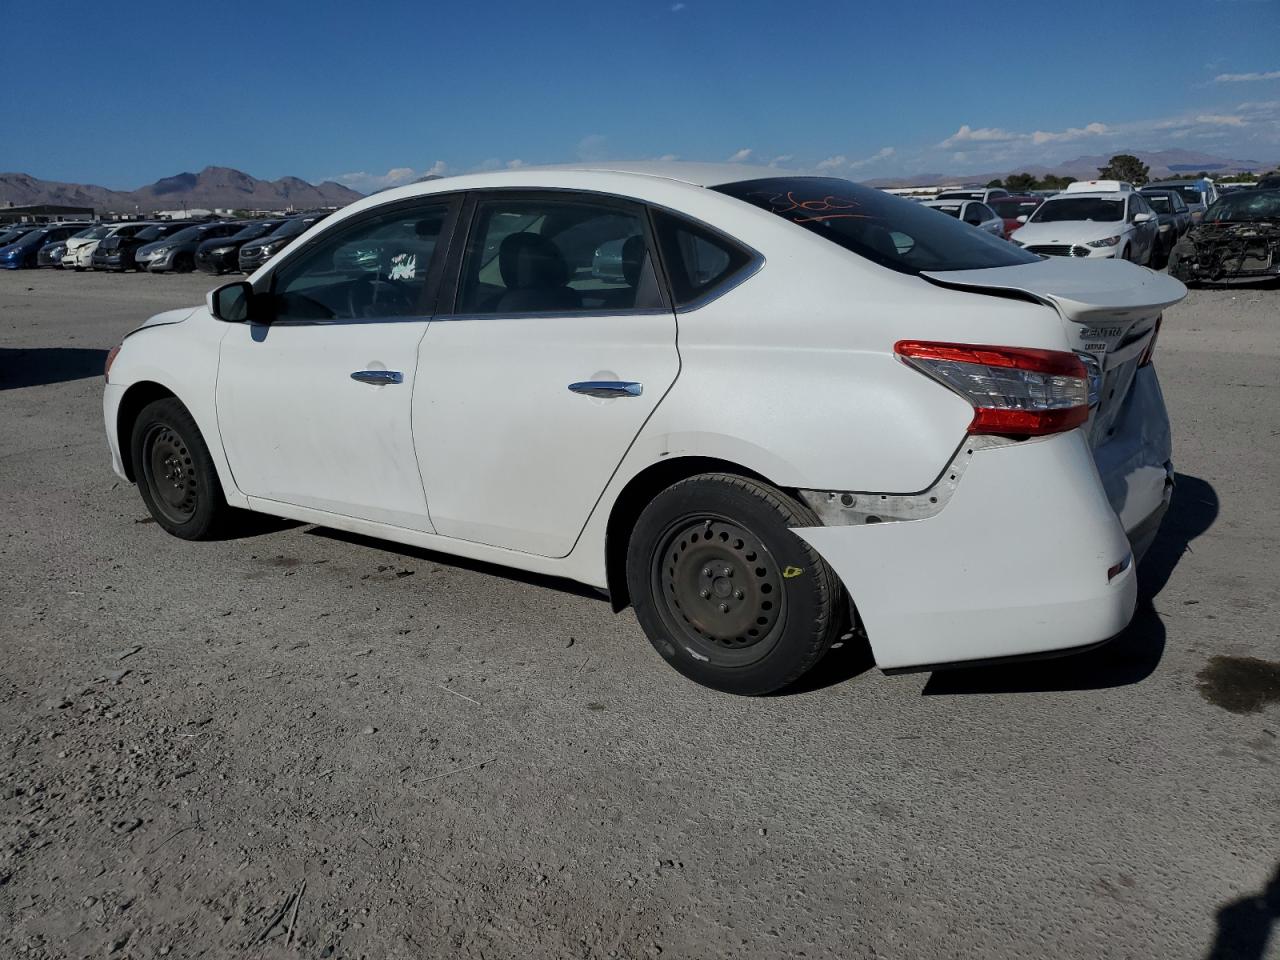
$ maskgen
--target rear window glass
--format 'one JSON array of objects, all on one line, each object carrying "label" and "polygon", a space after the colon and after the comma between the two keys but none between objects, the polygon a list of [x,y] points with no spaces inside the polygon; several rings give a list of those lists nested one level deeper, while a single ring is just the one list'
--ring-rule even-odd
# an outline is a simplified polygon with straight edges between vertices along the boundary
[{"label": "rear window glass", "polygon": [[1019,200],[992,200],[990,205],[1000,217],[1007,219],[1014,219],[1019,216],[1031,214],[1041,204],[1037,201]]},{"label": "rear window glass", "polygon": [[958,218],[962,209],[960,204],[944,204],[940,205],[929,205],[934,209],[938,210],[951,216]]},{"label": "rear window glass", "polygon": [[947,191],[938,194],[935,199],[942,200],[963,200],[968,199],[979,200],[983,199],[984,191]]},{"label": "rear window glass", "polygon": [[1030,218],[1030,222],[1038,223],[1084,221],[1107,222],[1118,222],[1124,219],[1124,198],[1113,199],[1094,197],[1065,197],[1060,199],[1051,199],[1042,204]]},{"label": "rear window glass", "polygon": [[1186,203],[1191,204],[1204,204],[1204,198],[1199,187],[1193,184],[1175,185],[1177,184],[1165,184],[1160,186],[1161,189],[1175,191],[1181,195]]},{"label": "rear window glass", "polygon": [[770,212],[878,264],[906,273],[978,269],[1038,262],[1039,258],[1004,240],[955,220],[923,205],[842,179],[785,177],[747,181],[714,188]]},{"label": "rear window glass", "polygon": [[752,260],[752,253],[722,235],[693,222],[661,210],[654,210],[653,215],[657,238],[669,278],[675,305],[684,306],[714,293],[746,267]]},{"label": "rear window glass", "polygon": [[1172,213],[1172,203],[1170,198],[1166,196],[1154,195],[1147,195],[1146,199],[1150,206],[1156,211],[1162,213]]}]

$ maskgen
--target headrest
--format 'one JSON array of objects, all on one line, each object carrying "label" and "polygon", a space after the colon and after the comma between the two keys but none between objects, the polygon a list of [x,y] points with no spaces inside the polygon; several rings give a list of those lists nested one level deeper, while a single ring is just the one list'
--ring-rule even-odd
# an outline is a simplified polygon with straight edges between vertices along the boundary
[{"label": "headrest", "polygon": [[510,235],[503,240],[499,252],[499,265],[502,278],[507,289],[543,289],[564,286],[569,278],[568,268],[558,248],[548,239],[538,234],[522,232]]},{"label": "headrest", "polygon": [[645,242],[643,235],[635,235],[626,239],[621,252],[622,270],[625,282],[629,287],[637,287],[646,251]]}]

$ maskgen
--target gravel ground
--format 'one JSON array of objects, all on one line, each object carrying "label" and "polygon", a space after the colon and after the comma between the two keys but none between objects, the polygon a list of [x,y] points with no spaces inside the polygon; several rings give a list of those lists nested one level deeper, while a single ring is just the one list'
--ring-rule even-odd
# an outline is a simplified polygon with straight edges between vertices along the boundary
[{"label": "gravel ground", "polygon": [[1269,488],[1278,462],[1280,287],[1199,290],[1167,314],[1157,356],[1175,426],[1180,484],[1163,534],[1142,570],[1144,602],[1132,628],[1108,649],[1065,661],[886,678],[851,648],[836,651],[805,690],[767,699],[735,699],[687,684],[650,649],[629,613],[616,616],[588,590],[312,527],[265,521],[234,540],[194,545],[167,537],[150,521],[135,490],[111,474],[100,418],[101,360],[126,329],[153,312],[198,301],[209,278],[28,272],[0,275],[0,954],[4,957],[685,957],[1280,958],[1280,511]]}]

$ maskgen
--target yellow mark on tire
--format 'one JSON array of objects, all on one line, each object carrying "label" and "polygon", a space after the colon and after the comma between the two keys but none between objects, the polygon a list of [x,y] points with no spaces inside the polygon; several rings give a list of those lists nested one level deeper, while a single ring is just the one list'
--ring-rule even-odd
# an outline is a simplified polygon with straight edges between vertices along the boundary
[{"label": "yellow mark on tire", "polygon": [[801,568],[794,566],[788,566],[782,571],[782,576],[787,579],[791,579],[799,576],[804,572]]}]

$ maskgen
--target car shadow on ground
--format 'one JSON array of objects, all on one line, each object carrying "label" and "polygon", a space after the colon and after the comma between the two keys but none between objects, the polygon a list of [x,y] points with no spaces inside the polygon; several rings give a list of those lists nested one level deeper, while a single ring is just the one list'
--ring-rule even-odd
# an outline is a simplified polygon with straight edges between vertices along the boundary
[{"label": "car shadow on ground", "polygon": [[54,348],[0,348],[0,390],[13,389],[78,380],[103,375],[108,350],[58,347]]},{"label": "car shadow on ground", "polygon": [[1101,689],[1137,683],[1151,674],[1160,662],[1165,644],[1165,628],[1153,604],[1192,541],[1210,528],[1219,514],[1219,499],[1212,485],[1199,478],[1178,473],[1173,498],[1157,538],[1138,568],[1139,592],[1137,610],[1129,626],[1117,638],[1097,649],[1065,657],[934,672],[922,691],[924,695],[1027,692]]},{"label": "car shadow on ground", "polygon": [[1261,960],[1268,955],[1268,943],[1273,933],[1280,924],[1280,865],[1278,865],[1267,885],[1260,893],[1235,900],[1220,909],[1216,916],[1217,929],[1215,939],[1205,960]]},{"label": "car shadow on ground", "polygon": [[601,592],[589,586],[562,578],[525,571],[425,549],[325,527],[316,526],[309,529],[305,533],[377,550],[394,552],[399,555],[454,568],[473,571],[531,585],[545,587],[562,592],[572,593],[598,600],[605,599]]}]

